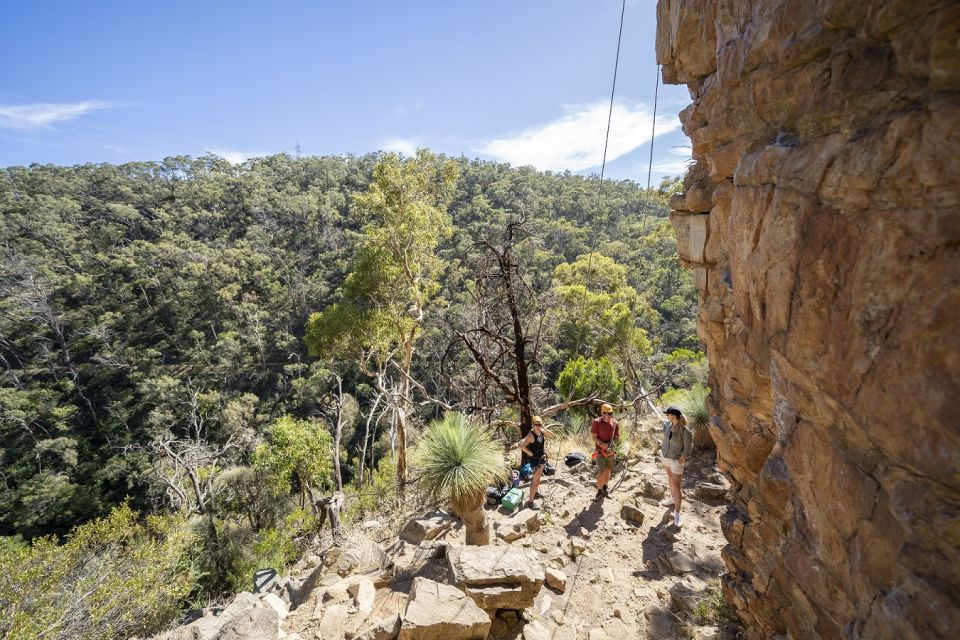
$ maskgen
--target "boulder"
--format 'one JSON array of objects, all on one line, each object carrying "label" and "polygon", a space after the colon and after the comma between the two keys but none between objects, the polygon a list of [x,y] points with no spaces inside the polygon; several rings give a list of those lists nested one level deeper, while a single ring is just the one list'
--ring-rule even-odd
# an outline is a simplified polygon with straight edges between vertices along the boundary
[{"label": "boulder", "polygon": [[675,608],[681,611],[692,614],[696,609],[700,599],[696,593],[689,587],[681,582],[679,582],[670,587],[669,591],[672,603]]},{"label": "boulder", "polygon": [[692,559],[682,553],[674,551],[669,551],[658,556],[656,561],[658,566],[663,573],[674,575],[683,575],[694,570],[695,565]]},{"label": "boulder", "polygon": [[448,560],[454,583],[472,597],[481,608],[491,610],[500,608],[520,610],[531,607],[546,578],[543,569],[533,550],[509,547],[479,546],[459,546],[449,549]]},{"label": "boulder", "polygon": [[376,590],[372,582],[368,579],[362,579],[353,584],[349,585],[347,589],[348,593],[352,596],[359,613],[364,614],[368,614],[372,611],[376,596]]},{"label": "boulder", "polygon": [[576,559],[581,554],[585,552],[587,547],[587,543],[584,539],[574,536],[569,539],[570,547],[570,554],[571,558]]},{"label": "boulder", "polygon": [[661,500],[665,495],[667,489],[665,485],[647,480],[645,480],[643,484],[642,494],[647,497],[657,500]]},{"label": "boulder", "polygon": [[260,606],[266,607],[272,609],[277,612],[280,622],[284,621],[289,613],[289,609],[284,600],[274,593],[266,593],[260,599]]},{"label": "boulder", "polygon": [[398,638],[402,640],[482,640],[486,638],[491,625],[491,618],[458,588],[438,583],[423,577],[416,577],[410,590],[406,609],[403,615]]},{"label": "boulder", "polygon": [[171,632],[167,640],[213,640],[220,631],[224,621],[222,617],[216,616],[211,614],[196,620],[187,625],[179,627]]},{"label": "boulder", "polygon": [[253,593],[264,593],[273,591],[272,587],[278,583],[280,579],[277,570],[270,568],[258,570],[254,572],[253,581],[254,586]]},{"label": "boulder", "polygon": [[255,607],[239,613],[224,623],[220,633],[216,636],[216,640],[277,640],[279,636],[279,618],[277,612],[272,609],[264,607]]},{"label": "boulder", "polygon": [[454,519],[447,513],[439,510],[435,510],[409,520],[399,534],[400,539],[411,544],[418,544],[425,540],[431,540],[439,536],[453,525]]},{"label": "boulder", "polygon": [[397,638],[399,634],[401,626],[401,618],[397,613],[395,615],[375,621],[371,627],[365,629],[353,638],[353,640],[393,640]]},{"label": "boulder", "polygon": [[523,640],[552,640],[552,635],[549,629],[540,622],[535,620],[523,626]]},{"label": "boulder", "polygon": [[344,604],[333,604],[325,607],[324,606],[318,629],[318,635],[325,640],[340,639],[344,637],[343,631],[347,624],[350,612],[348,606]]},{"label": "boulder", "polygon": [[702,499],[713,500],[723,500],[727,498],[728,489],[726,485],[722,484],[717,484],[705,482],[701,482],[696,485],[695,491],[698,497]]},{"label": "boulder", "polygon": [[548,586],[549,587],[562,593],[565,591],[566,583],[566,574],[562,570],[551,567],[545,568],[545,581]]},{"label": "boulder", "polygon": [[623,504],[621,511],[621,518],[638,526],[643,524],[644,518],[644,513],[637,508],[629,504]]}]

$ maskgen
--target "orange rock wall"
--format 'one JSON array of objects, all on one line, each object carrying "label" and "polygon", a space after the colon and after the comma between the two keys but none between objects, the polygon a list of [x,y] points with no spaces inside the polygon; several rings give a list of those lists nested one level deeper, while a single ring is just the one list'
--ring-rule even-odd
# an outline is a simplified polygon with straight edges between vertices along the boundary
[{"label": "orange rock wall", "polygon": [[684,262],[694,270],[700,298],[698,328],[711,362],[712,433],[723,469],[733,481],[735,502],[724,520],[727,572],[723,586],[753,638],[960,638],[960,175],[960,3],[954,1],[800,0],[659,0],[657,54],[665,82],[687,84],[693,102],[680,114],[695,158],[683,193],[672,200],[672,218]]}]

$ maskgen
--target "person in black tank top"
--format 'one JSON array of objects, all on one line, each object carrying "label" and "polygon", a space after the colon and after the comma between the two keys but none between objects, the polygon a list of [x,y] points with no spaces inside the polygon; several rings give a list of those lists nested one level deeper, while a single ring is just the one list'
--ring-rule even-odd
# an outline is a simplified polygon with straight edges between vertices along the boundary
[{"label": "person in black tank top", "polygon": [[526,506],[537,511],[540,507],[533,501],[537,498],[542,498],[539,492],[539,486],[544,466],[547,461],[545,450],[545,438],[556,435],[544,426],[541,416],[534,416],[532,420],[532,429],[520,443],[519,447],[528,457],[529,463],[534,471],[530,487],[530,498],[526,504]]}]

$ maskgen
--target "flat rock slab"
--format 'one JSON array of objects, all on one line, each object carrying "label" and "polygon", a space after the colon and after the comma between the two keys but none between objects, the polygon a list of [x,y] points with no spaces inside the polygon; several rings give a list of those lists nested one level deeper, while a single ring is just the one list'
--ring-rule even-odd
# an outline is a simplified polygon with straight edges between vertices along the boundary
[{"label": "flat rock slab", "polygon": [[410,590],[407,608],[403,615],[399,636],[399,640],[482,640],[487,637],[491,624],[491,618],[462,591],[452,586],[438,583],[423,577],[416,577]]},{"label": "flat rock slab", "polygon": [[443,511],[436,510],[411,519],[400,532],[399,537],[406,542],[416,545],[425,540],[431,540],[439,536],[453,525],[454,521],[452,516]]},{"label": "flat rock slab", "polygon": [[485,609],[501,608],[521,610],[531,607],[545,580],[545,574],[534,550],[522,548],[495,546],[459,546],[450,548],[447,556],[455,584],[471,595],[479,606]]}]

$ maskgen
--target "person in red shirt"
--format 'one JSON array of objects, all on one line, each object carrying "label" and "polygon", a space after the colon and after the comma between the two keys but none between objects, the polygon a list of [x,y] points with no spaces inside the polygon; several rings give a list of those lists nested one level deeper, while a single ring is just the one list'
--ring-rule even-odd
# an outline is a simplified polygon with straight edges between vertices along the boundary
[{"label": "person in red shirt", "polygon": [[597,484],[597,493],[594,499],[601,499],[609,496],[607,487],[616,459],[615,447],[620,438],[619,424],[613,417],[613,410],[610,404],[602,404],[601,409],[601,415],[593,420],[591,424],[591,434],[596,445],[596,449],[593,455],[598,467]]}]

